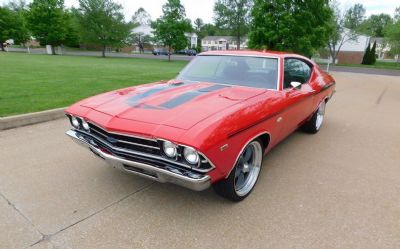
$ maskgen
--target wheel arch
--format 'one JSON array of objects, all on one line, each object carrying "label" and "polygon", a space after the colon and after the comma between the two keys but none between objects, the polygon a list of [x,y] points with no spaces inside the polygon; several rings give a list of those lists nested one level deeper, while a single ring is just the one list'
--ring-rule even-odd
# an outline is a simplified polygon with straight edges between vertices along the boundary
[{"label": "wheel arch", "polygon": [[238,154],[237,155],[233,165],[232,164],[231,168],[225,177],[225,179],[228,178],[232,171],[235,167],[236,164],[239,159],[240,155],[241,155],[248,144],[257,139],[260,139],[263,144],[262,143],[264,154],[267,149],[270,143],[272,137],[270,133],[267,131],[263,131],[259,133],[257,133],[254,137],[253,135],[250,139],[246,140],[246,142],[242,147]]}]

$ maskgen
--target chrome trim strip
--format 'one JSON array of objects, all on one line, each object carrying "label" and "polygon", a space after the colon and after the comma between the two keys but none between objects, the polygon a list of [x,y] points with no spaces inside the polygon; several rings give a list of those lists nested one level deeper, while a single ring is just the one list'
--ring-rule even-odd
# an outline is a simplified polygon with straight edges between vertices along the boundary
[{"label": "chrome trim strip", "polygon": [[90,124],[91,124],[104,131],[105,132],[112,134],[124,136],[131,137],[139,139],[141,139],[156,142],[157,142],[157,140],[152,138],[142,137],[133,135],[126,133],[121,133],[109,131],[98,124],[91,121],[85,120]]},{"label": "chrome trim strip", "polygon": [[[148,145],[135,143],[131,142],[118,139],[114,139],[117,141],[121,143],[129,144],[141,147],[144,147],[154,149],[160,150],[160,148],[159,147],[151,146]],[[107,135],[102,132],[97,131],[99,130],[94,130],[94,132],[99,133],[103,136],[105,137],[109,137]],[[90,134],[92,134],[91,132]]]},{"label": "chrome trim strip", "polygon": [[145,147],[148,148],[160,150],[160,149],[161,148],[152,146],[141,144],[135,143],[126,141],[120,140],[117,139],[118,142],[129,144],[137,146]]},{"label": "chrome trim strip", "polygon": [[[117,157],[109,154],[105,153],[99,149],[92,145],[86,140],[84,138],[78,137],[77,132],[73,130],[70,130],[65,133],[70,137],[78,144],[90,150],[105,160],[109,164],[113,166],[118,169],[128,173],[137,175],[151,179],[160,182],[165,183],[167,182],[172,183],[197,191],[201,191],[207,189],[211,184],[211,180],[210,176],[206,175],[196,177],[192,177],[186,176],[182,174],[178,171],[172,171],[152,166],[144,163],[136,162]],[[148,172],[149,174],[128,169],[125,165],[134,167],[134,168],[143,170]]]},{"label": "chrome trim strip", "polygon": [[[191,169],[195,171],[203,173],[208,172],[215,168],[215,166],[209,161],[210,164],[213,168],[205,170],[198,169],[190,167],[190,165],[183,164],[179,162],[172,160],[167,159],[163,157],[157,156],[152,154],[144,153],[132,150],[129,150],[122,148],[114,146],[103,139],[98,137],[93,134],[80,130],[78,131],[89,136],[91,136],[105,144],[112,149],[123,153],[130,154],[147,157],[150,158],[160,160],[171,163],[186,168]],[[205,158],[208,160],[206,156]]]},{"label": "chrome trim strip", "polygon": [[[229,172],[226,176],[225,179],[228,178],[232,171],[236,165],[238,161],[240,156],[248,144],[256,138],[262,135],[267,134],[270,136],[270,141],[268,142],[271,142],[272,138],[271,134],[269,132],[265,131],[260,133],[248,140],[247,141],[238,154],[234,164]],[[263,154],[267,149],[270,143],[269,143],[266,148],[264,148]]]}]

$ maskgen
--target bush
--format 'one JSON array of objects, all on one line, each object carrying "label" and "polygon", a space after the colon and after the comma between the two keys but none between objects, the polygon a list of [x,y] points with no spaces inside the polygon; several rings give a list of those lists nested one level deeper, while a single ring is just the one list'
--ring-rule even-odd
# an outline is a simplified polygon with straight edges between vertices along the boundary
[{"label": "bush", "polygon": [[362,64],[367,65],[371,65],[375,64],[376,60],[375,54],[376,48],[376,42],[375,42],[371,50],[371,45],[369,44],[364,55],[362,62]]}]

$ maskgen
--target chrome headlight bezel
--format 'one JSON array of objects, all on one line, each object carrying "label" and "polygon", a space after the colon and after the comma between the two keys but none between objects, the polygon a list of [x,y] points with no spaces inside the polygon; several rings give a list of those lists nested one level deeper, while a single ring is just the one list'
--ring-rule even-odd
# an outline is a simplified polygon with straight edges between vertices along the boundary
[{"label": "chrome headlight bezel", "polygon": [[165,140],[162,144],[162,150],[165,155],[169,158],[176,158],[178,155],[178,145],[170,141]]},{"label": "chrome headlight bezel", "polygon": [[187,163],[194,166],[198,166],[200,161],[200,157],[199,152],[195,149],[194,148],[185,146],[183,149],[183,156]]},{"label": "chrome headlight bezel", "polygon": [[82,124],[81,125],[83,129],[84,130],[88,132],[90,131],[90,127],[88,123],[82,118],[81,119]]},{"label": "chrome headlight bezel", "polygon": [[78,117],[72,116],[71,115],[70,120],[71,124],[74,128],[79,129],[81,125],[81,122],[80,122]]}]

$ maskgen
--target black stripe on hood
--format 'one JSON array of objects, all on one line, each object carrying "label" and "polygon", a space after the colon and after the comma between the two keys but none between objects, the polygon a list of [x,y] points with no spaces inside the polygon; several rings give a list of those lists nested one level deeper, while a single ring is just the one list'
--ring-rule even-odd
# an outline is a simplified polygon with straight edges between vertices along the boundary
[{"label": "black stripe on hood", "polygon": [[229,87],[230,86],[220,85],[214,85],[205,88],[197,89],[197,90],[184,93],[168,101],[161,104],[160,107],[165,107],[163,108],[171,109],[181,105],[188,102],[193,99],[204,94],[216,91],[225,88]]},{"label": "black stripe on hood", "polygon": [[136,106],[136,105],[140,104],[140,100],[151,96],[155,94],[163,91],[170,88],[183,85],[183,84],[176,85],[174,84],[166,84],[168,85],[163,85],[152,88],[142,93],[140,93],[132,97],[127,100],[127,103],[132,106]]}]

